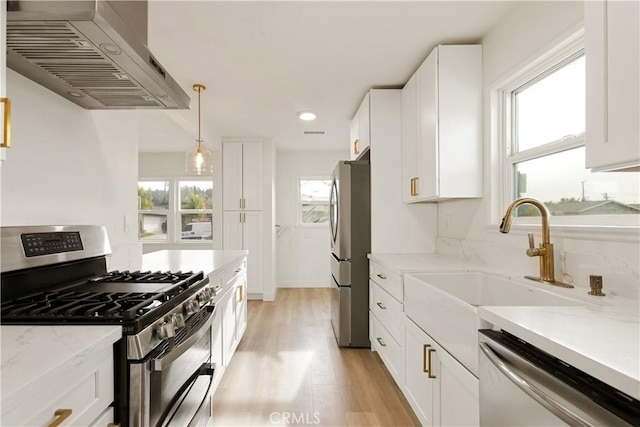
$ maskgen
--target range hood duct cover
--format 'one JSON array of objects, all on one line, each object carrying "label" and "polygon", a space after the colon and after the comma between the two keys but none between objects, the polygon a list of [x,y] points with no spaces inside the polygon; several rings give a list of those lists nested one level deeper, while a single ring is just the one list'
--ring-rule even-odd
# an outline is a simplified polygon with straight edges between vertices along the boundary
[{"label": "range hood duct cover", "polygon": [[189,109],[190,98],[153,56],[146,45],[147,13],[147,2],[138,0],[126,1],[86,0],[57,1],[7,0],[7,63],[8,67],[84,108],[95,109]]}]

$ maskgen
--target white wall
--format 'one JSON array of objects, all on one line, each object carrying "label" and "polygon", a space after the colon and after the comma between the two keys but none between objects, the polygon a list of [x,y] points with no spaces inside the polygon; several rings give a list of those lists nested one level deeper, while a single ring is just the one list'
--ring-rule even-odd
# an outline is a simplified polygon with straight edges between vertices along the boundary
[{"label": "white wall", "polygon": [[[524,2],[517,4],[509,14],[482,39],[483,47],[485,102],[484,126],[485,130],[485,194],[490,195],[478,200],[440,203],[438,209],[438,229],[437,252],[481,263],[491,268],[513,275],[538,274],[538,258],[528,258],[524,252],[528,245],[526,231],[534,231],[540,242],[540,227],[530,230],[514,227],[509,235],[498,233],[498,224],[506,206],[500,206],[491,199],[498,196],[500,188],[496,174],[496,149],[492,150],[491,109],[488,90],[500,80],[537,57],[582,26],[583,12],[583,2],[563,2]],[[561,280],[573,282],[581,293],[589,289],[589,274],[599,274],[603,276],[605,293],[638,299],[640,293],[638,232],[583,232],[579,230],[551,229],[551,240],[555,246],[556,277]],[[553,227],[553,217],[550,221]]]},{"label": "white wall", "polygon": [[[142,245],[144,253],[167,249],[222,249],[222,157],[220,151],[213,151],[213,163],[214,171],[212,176],[213,184],[213,241],[204,241],[165,243],[146,242]],[[188,175],[185,171],[185,153],[153,153],[145,152],[139,154],[138,166],[139,166],[139,178],[163,178],[176,179],[193,177],[197,175]]]},{"label": "white wall", "polygon": [[277,283],[279,287],[330,287],[330,245],[328,225],[315,227],[297,226],[298,180],[299,176],[325,176],[330,177],[338,161],[349,158],[349,152],[347,148],[343,151],[323,151],[277,152],[276,185],[276,223],[281,226],[276,241]]},{"label": "white wall", "polygon": [[[141,246],[137,241],[136,218],[137,196],[138,123],[136,111],[93,111],[83,109],[11,70],[7,70],[7,94],[12,100],[12,146],[7,152],[7,158],[2,167],[2,225],[48,225],[97,224],[106,226],[111,244],[112,254],[109,269],[138,269],[141,263]],[[131,230],[124,231],[124,217],[131,216]]]}]

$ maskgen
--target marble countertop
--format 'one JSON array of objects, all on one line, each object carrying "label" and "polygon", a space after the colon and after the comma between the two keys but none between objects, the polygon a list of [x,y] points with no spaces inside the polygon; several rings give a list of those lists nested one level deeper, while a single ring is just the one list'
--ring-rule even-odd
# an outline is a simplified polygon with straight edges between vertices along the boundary
[{"label": "marble countertop", "polygon": [[[480,317],[500,329],[505,330],[635,398],[640,400],[640,302],[622,298],[608,297],[601,298],[575,294],[573,289],[546,289],[561,295],[584,301],[585,305],[556,307],[534,306],[479,306],[478,311]],[[500,275],[500,272],[490,271],[485,267],[454,258],[437,254],[370,254],[369,258],[400,274],[422,272],[479,271]]]},{"label": "marble countertop", "polygon": [[81,359],[94,350],[103,348],[107,351],[112,351],[111,346],[122,337],[122,330],[120,326],[81,326],[77,325],[69,326],[58,326],[2,325],[0,329],[1,353],[0,376],[1,388],[0,399],[4,400],[34,381],[41,379],[61,365],[76,360]]},{"label": "marble countertop", "polygon": [[461,271],[468,270],[472,267],[467,262],[448,256],[437,254],[385,254],[373,253],[368,255],[368,259],[381,264],[395,272],[400,274],[416,272],[432,272]]},{"label": "marble countertop", "polygon": [[202,271],[207,275],[212,276],[224,270],[227,265],[239,260],[249,253],[245,250],[162,250],[149,253],[143,255],[142,264],[142,270],[161,271]]}]

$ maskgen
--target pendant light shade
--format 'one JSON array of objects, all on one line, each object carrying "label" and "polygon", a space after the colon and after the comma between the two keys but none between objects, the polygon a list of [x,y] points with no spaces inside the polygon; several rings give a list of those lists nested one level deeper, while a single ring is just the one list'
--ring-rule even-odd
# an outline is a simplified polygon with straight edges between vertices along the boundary
[{"label": "pendant light shade", "polygon": [[185,154],[185,166],[186,172],[193,173],[198,175],[205,174],[211,174],[213,171],[213,159],[212,152],[203,145],[203,140],[201,136],[201,92],[207,88],[201,84],[194,84],[193,89],[198,92],[198,137],[196,140],[196,145]]}]

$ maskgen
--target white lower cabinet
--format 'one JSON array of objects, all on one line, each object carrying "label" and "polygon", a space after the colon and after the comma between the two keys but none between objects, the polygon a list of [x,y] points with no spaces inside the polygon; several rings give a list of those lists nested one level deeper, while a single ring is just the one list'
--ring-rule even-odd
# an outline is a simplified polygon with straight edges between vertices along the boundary
[{"label": "white lower cabinet", "polygon": [[66,426],[89,426],[96,425],[103,420],[107,420],[104,426],[113,421],[113,411],[108,408],[114,400],[114,365],[113,350],[110,346],[95,349],[93,351],[71,359],[66,363],[57,367],[46,375],[40,382],[34,382],[9,398],[3,400],[2,425],[9,426],[39,426],[52,425],[57,420]]},{"label": "white lower cabinet", "polygon": [[440,346],[426,333],[408,318],[406,318],[405,327],[405,375],[403,391],[407,399],[421,423],[426,426],[479,426],[479,386],[478,379]]}]

